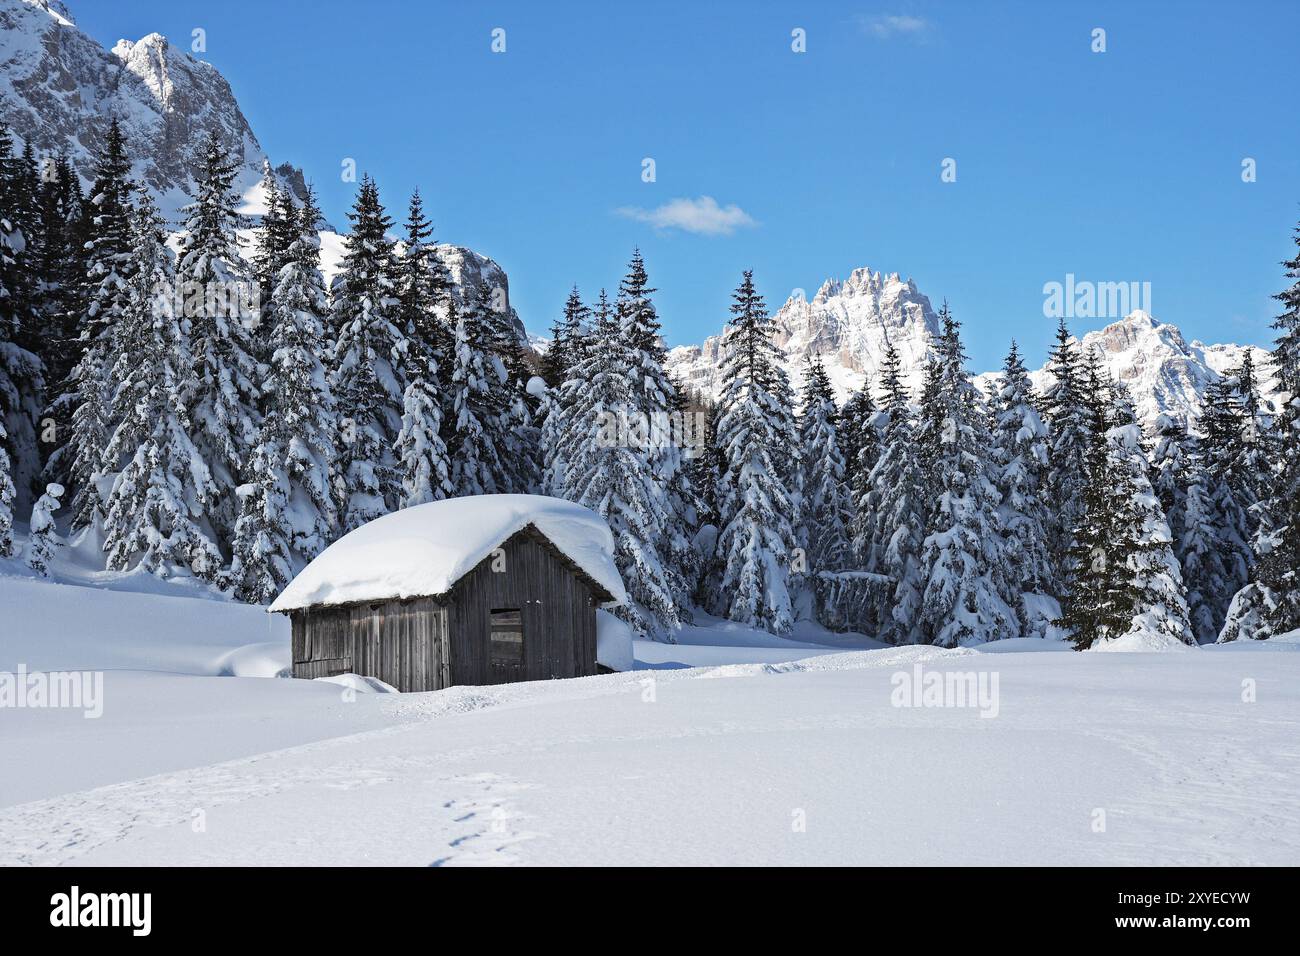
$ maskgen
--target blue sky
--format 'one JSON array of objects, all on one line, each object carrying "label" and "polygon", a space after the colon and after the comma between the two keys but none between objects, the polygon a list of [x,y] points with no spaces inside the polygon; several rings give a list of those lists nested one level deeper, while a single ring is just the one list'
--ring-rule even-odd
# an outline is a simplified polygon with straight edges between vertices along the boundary
[{"label": "blue sky", "polygon": [[[320,192],[327,217],[342,225],[355,187],[339,178],[345,156],[376,177],[385,202],[400,220],[411,188],[419,184],[441,240],[467,245],[498,260],[510,275],[512,300],[533,332],[547,329],[574,281],[587,294],[616,285],[634,244],[645,254],[669,344],[696,342],[720,329],[742,269],[751,268],[773,311],[789,294],[860,266],[912,276],[937,305],[945,296],[965,326],[973,368],[994,368],[1014,335],[1037,366],[1047,351],[1055,321],[1043,317],[1043,283],[1066,279],[1151,282],[1153,312],[1194,339],[1267,343],[1293,230],[1300,216],[1300,3],[965,3],[455,3],[391,0],[290,2],[141,0],[109,4],[71,1],[79,26],[107,44],[158,30],[186,49],[195,26],[207,31],[207,59],[223,71],[272,159],[300,165]],[[506,53],[491,52],[492,29],[505,29]],[[956,182],[940,181],[945,158],[956,159]],[[1242,182],[1242,160],[1256,160],[1257,181]],[[792,52],[793,29],[806,30],[806,53]],[[1106,30],[1106,52],[1093,53],[1092,30]],[[655,159],[656,182],[641,181],[645,157]],[[1079,332],[1105,323],[1080,319]]]}]

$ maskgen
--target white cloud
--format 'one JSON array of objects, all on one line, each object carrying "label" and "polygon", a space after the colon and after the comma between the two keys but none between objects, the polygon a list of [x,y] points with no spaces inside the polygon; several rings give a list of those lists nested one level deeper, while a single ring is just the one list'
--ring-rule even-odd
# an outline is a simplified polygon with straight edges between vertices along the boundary
[{"label": "white cloud", "polygon": [[677,229],[695,234],[715,236],[732,234],[737,228],[757,226],[757,222],[735,203],[721,208],[711,196],[702,196],[697,199],[683,198],[674,199],[658,207],[649,210],[638,207],[622,207],[616,210],[617,214],[641,222],[648,223],[658,229]]},{"label": "white cloud", "polygon": [[921,37],[931,29],[931,23],[924,18],[908,15],[880,15],[880,16],[860,18],[860,23],[866,32],[878,38],[885,39],[897,36]]}]

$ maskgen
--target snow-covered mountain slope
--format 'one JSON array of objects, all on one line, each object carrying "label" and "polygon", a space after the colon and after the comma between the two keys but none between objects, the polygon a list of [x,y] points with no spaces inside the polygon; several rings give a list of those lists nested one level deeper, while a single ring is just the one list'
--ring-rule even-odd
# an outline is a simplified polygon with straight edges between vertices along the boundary
[{"label": "snow-covered mountain slope", "polygon": [[[841,403],[869,377],[878,390],[878,373],[888,342],[897,347],[914,394],[919,387],[923,365],[940,327],[930,301],[910,280],[860,267],[845,280],[827,280],[811,300],[792,297],[773,315],[774,339],[785,354],[787,371],[797,389],[802,383],[802,369],[809,355],[821,356]],[[1264,372],[1268,352],[1252,346],[1187,342],[1178,328],[1139,310],[1101,329],[1084,333],[1081,344],[1085,350],[1098,349],[1111,375],[1131,388],[1140,419],[1149,426],[1161,412],[1189,419],[1199,414],[1205,386],[1239,363],[1247,350],[1252,351],[1257,366]],[[668,366],[678,381],[715,399],[721,386],[722,335],[710,337],[700,346],[679,346],[669,351]],[[1051,383],[1045,366],[1030,375],[1038,389]],[[993,371],[976,376],[976,383],[987,390],[997,376]]]},{"label": "snow-covered mountain slope", "polygon": [[[865,377],[875,380],[888,343],[894,343],[909,374],[917,382],[933,336],[938,334],[938,321],[929,299],[920,292],[912,280],[860,267],[845,280],[827,279],[811,300],[798,295],[790,297],[773,316],[774,340],[786,355],[786,366],[796,387],[801,384],[803,364],[810,355],[820,355],[841,401],[860,387]],[[721,364],[725,356],[722,334],[706,339],[702,346],[680,346],[669,351],[668,367],[680,383],[715,398],[721,386]]]},{"label": "snow-covered mountain slope", "polygon": [[[227,81],[218,70],[153,32],[134,42],[123,38],[110,51],[79,30],[66,6],[58,0],[0,0],[0,118],[42,158],[64,150],[86,183],[112,117],[119,119],[133,163],[133,176],[154,191],[164,215],[175,221],[178,209],[188,202],[204,139],[211,130],[240,161],[236,187],[244,200],[241,212],[255,216],[264,210],[261,182],[266,158]],[[301,171],[284,164],[276,170],[281,183],[300,196],[304,188]]]},{"label": "snow-covered mountain slope", "polygon": [[[1201,411],[1203,394],[1208,385],[1240,364],[1245,353],[1250,350],[1262,380],[1267,379],[1268,352],[1257,347],[1229,344],[1207,345],[1198,341],[1187,342],[1177,326],[1161,322],[1142,310],[1135,310],[1123,319],[1083,335],[1080,346],[1086,352],[1096,349],[1112,377],[1128,386],[1133,395],[1139,420],[1150,426],[1160,414],[1169,414],[1187,421],[1195,419]],[[1045,367],[1029,375],[1039,391],[1051,384],[1052,377]],[[997,374],[986,373],[977,379],[985,388]]]}]

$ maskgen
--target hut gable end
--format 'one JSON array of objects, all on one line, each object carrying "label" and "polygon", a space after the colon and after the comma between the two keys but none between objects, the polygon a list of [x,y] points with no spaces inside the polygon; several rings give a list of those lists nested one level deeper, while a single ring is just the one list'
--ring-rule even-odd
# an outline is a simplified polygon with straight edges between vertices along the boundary
[{"label": "hut gable end", "polygon": [[457,582],[445,598],[452,638],[453,684],[487,684],[508,682],[511,678],[506,668],[492,663],[490,643],[482,638],[490,632],[492,612],[519,611],[522,621],[524,652],[523,679],[542,679],[586,676],[596,673],[596,607],[610,599],[607,591],[580,570],[543,534],[531,526],[520,530]]}]

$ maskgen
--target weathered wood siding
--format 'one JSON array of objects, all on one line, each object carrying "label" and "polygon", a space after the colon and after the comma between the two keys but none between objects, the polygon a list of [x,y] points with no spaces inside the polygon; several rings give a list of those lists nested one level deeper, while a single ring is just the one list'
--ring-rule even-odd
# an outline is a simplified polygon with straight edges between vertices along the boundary
[{"label": "weathered wood siding", "polygon": [[330,676],[349,672],[375,677],[403,691],[430,690],[448,686],[450,670],[446,634],[446,609],[431,598],[422,598],[409,601],[389,601],[341,607],[329,607],[293,612],[292,621],[293,676],[307,678]]},{"label": "weathered wood siding", "polygon": [[494,674],[490,662],[490,612],[495,609],[517,608],[522,612],[525,660],[521,678],[532,680],[597,674],[595,610],[599,600],[588,580],[542,536],[529,527],[502,545],[500,559],[490,556],[462,578],[446,596],[312,609],[292,612],[293,677],[314,678],[350,672],[379,678],[403,691],[433,690],[455,684],[480,685],[503,681],[502,672]]},{"label": "weathered wood siding", "polygon": [[452,683],[468,685],[493,684],[488,639],[491,610],[517,607],[523,614],[525,679],[533,680],[595,675],[596,671],[595,597],[589,585],[541,535],[526,529],[502,545],[502,561],[489,557],[461,579],[448,595],[448,621],[451,637]]}]

